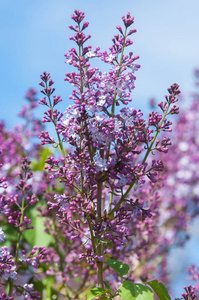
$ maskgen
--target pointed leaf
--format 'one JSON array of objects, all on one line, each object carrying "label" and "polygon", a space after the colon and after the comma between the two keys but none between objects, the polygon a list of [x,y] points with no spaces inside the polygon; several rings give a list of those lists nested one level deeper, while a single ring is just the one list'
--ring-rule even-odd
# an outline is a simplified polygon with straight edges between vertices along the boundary
[{"label": "pointed leaf", "polygon": [[158,282],[157,280],[152,280],[154,281],[146,282],[146,284],[148,284],[150,286],[159,298],[161,300],[171,300],[171,299],[166,288],[163,284]]},{"label": "pointed leaf", "polygon": [[123,277],[123,276],[127,274],[129,270],[129,266],[126,264],[122,262],[117,261],[110,259],[109,260],[108,258],[107,263],[122,279]]},{"label": "pointed leaf", "polygon": [[108,283],[104,281],[103,282],[103,283],[107,289],[111,290],[111,289]]},{"label": "pointed leaf", "polygon": [[170,297],[166,288],[163,283],[159,282],[159,286],[161,287],[164,292],[165,296],[170,300],[171,300],[171,297]]},{"label": "pointed leaf", "polygon": [[132,281],[123,281],[120,287],[119,288],[119,293],[121,297],[121,300],[153,300],[153,293],[151,289],[145,285],[131,282]]},{"label": "pointed leaf", "polygon": [[91,300],[98,296],[102,295],[110,291],[110,289],[108,290],[102,289],[104,288],[97,287],[92,289],[91,289],[88,294],[87,296],[87,300]]}]

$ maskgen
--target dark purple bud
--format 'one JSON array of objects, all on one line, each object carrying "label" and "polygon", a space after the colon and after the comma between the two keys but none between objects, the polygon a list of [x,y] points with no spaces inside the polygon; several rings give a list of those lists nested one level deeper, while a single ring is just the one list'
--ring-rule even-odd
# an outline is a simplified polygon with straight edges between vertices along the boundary
[{"label": "dark purple bud", "polygon": [[82,31],[88,27],[89,23],[90,22],[84,22],[82,27]]},{"label": "dark purple bud", "polygon": [[126,18],[123,16],[122,15],[122,19],[126,28],[127,28],[133,24],[134,22],[134,17],[131,17],[130,13],[128,11]]},{"label": "dark purple bud", "polygon": [[123,32],[122,29],[118,24],[116,27],[123,36]]}]

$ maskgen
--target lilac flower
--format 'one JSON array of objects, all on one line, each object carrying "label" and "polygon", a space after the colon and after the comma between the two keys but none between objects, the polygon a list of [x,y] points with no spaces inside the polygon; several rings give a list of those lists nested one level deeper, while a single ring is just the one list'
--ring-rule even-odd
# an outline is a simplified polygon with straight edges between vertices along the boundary
[{"label": "lilac flower", "polygon": [[[134,30],[124,33],[121,27],[116,27],[122,35],[114,35],[113,44],[110,48],[110,52],[91,52],[91,47],[84,46],[87,38],[79,25],[84,15],[77,11],[74,20],[78,25],[69,27],[76,33],[70,39],[76,42],[80,50],[70,49],[68,54],[65,54],[66,62],[73,65],[76,71],[66,74],[65,80],[75,86],[70,97],[74,104],[69,106],[61,119],[54,119],[50,116],[62,115],[53,109],[50,98],[54,92],[50,83],[50,75],[45,73],[41,76],[43,83],[39,84],[43,87],[42,93],[48,98],[50,110],[45,114],[49,121],[54,123],[58,138],[57,144],[60,148],[64,159],[55,161],[52,157],[46,160],[50,174],[50,178],[60,178],[60,182],[71,189],[71,195],[63,196],[55,196],[56,203],[50,202],[50,209],[57,209],[57,215],[62,225],[71,227],[71,239],[75,242],[78,238],[85,239],[86,253],[80,254],[81,258],[86,257],[91,264],[98,257],[104,256],[102,252],[96,252],[92,235],[96,238],[99,244],[103,239],[110,240],[116,252],[130,239],[132,227],[125,227],[131,218],[135,218],[135,224],[140,218],[140,233],[142,244],[144,234],[152,233],[151,224],[147,219],[152,217],[151,209],[144,209],[145,198],[141,204],[138,199],[134,202],[130,195],[131,189],[142,188],[147,176],[153,183],[157,182],[158,174],[164,169],[161,160],[154,160],[149,166],[146,162],[149,153],[156,150],[166,152],[171,141],[165,137],[155,143],[157,135],[160,131],[169,131],[171,123],[165,119],[170,106],[177,101],[178,85],[172,85],[165,103],[160,105],[164,115],[153,112],[147,121],[143,119],[141,111],[133,108],[121,108],[116,116],[115,107],[121,105],[126,105],[131,101],[130,94],[135,86],[135,78],[134,73],[140,66],[134,63],[138,56],[133,56],[132,52],[126,56],[122,55],[125,49],[133,43],[126,37],[136,31]],[[93,53],[111,66],[110,72],[102,72],[90,66],[90,60],[93,56]],[[57,143],[46,134],[42,134],[42,144],[49,143]],[[72,146],[73,151],[65,155],[62,142],[66,142]],[[126,29],[133,23],[133,18],[127,13],[127,19],[123,18]],[[109,211],[103,214],[99,209],[99,204],[102,200],[104,191],[104,205]],[[145,222],[146,229],[142,229],[141,222]],[[178,109],[173,109],[172,113],[178,113]],[[108,195],[112,195],[108,206]],[[109,251],[108,247],[104,247],[105,253]],[[46,100],[44,98],[40,103],[44,104]],[[114,220],[109,216],[115,214]]]},{"label": "lilac flower", "polygon": [[189,285],[188,287],[184,287],[185,291],[185,293],[182,293],[183,298],[186,300],[194,300],[197,296],[194,292],[195,289]]},{"label": "lilac flower", "polygon": [[194,287],[196,292],[198,292],[199,290],[199,268],[194,265],[189,265],[191,266],[187,269],[187,273],[191,276],[188,276],[188,279],[190,279],[194,281]]},{"label": "lilac flower", "polygon": [[5,235],[1,227],[0,228],[0,242],[4,241],[5,237]]},{"label": "lilac flower", "polygon": [[107,163],[106,159],[101,158],[100,154],[98,153],[93,157],[95,164],[96,170],[99,171],[107,171]]},{"label": "lilac flower", "polygon": [[127,28],[133,24],[134,22],[134,17],[131,17],[130,13],[127,13],[126,19],[123,15],[122,19],[126,28]]},{"label": "lilac flower", "polygon": [[8,249],[6,246],[4,246],[0,248],[0,273],[2,278],[6,280],[9,278],[16,280],[17,276],[16,267],[14,264],[14,262],[13,258]]},{"label": "lilac flower", "polygon": [[34,292],[34,287],[32,283],[30,284],[25,283],[23,286],[23,291],[22,293],[24,297],[24,299],[29,299],[27,300],[35,299],[39,299],[41,298],[39,292],[35,291]]},{"label": "lilac flower", "polygon": [[[13,180],[8,177],[9,172],[2,167],[0,177],[5,179],[12,188],[12,195],[8,189],[1,195],[0,207],[1,211],[16,231],[18,241],[15,246],[16,266],[13,259],[10,255],[12,271],[15,269],[20,279],[25,270],[34,280],[42,278],[49,274],[53,278],[52,289],[57,287],[66,299],[70,294],[75,298],[97,280],[95,278],[97,272],[98,284],[103,286],[103,278],[99,279],[100,270],[106,263],[106,257],[112,257],[128,263],[132,257],[128,254],[133,253],[134,260],[129,275],[130,280],[138,279],[146,281],[156,269],[156,255],[161,255],[160,264],[165,265],[165,248],[171,244],[176,235],[175,230],[182,224],[176,224],[174,230],[166,234],[164,228],[167,217],[167,206],[165,210],[156,189],[161,186],[161,173],[165,170],[160,155],[150,160],[149,154],[167,153],[171,143],[167,135],[171,130],[170,115],[178,114],[178,108],[175,104],[179,93],[179,88],[177,84],[172,85],[168,90],[169,95],[165,97],[165,102],[158,103],[162,113],[152,111],[146,121],[141,111],[127,106],[132,101],[131,93],[135,87],[135,72],[141,67],[135,63],[139,57],[130,52],[126,55],[126,48],[133,44],[131,37],[137,30],[128,28],[135,22],[129,12],[126,17],[122,17],[125,29],[117,25],[118,34],[113,37],[109,51],[100,52],[99,46],[93,50],[87,42],[91,35],[86,35],[84,30],[88,28],[89,22],[82,22],[85,16],[83,12],[76,10],[72,16],[75,24],[68,27],[74,32],[70,39],[75,42],[75,48],[71,48],[65,55],[66,63],[73,67],[73,71],[66,73],[65,80],[74,87],[69,97],[71,104],[63,114],[55,106],[63,99],[55,94],[54,83],[49,73],[43,72],[40,84],[43,98],[38,102],[46,108],[42,122],[47,125],[54,124],[55,136],[51,136],[48,131],[35,122],[30,113],[28,106],[23,109],[22,116],[35,125],[36,130],[41,129],[40,137],[43,151],[38,146],[32,152],[22,144],[21,132],[17,135],[13,134],[11,142],[6,141],[6,132],[1,128],[2,136],[0,142],[4,141],[6,146],[3,150],[2,166],[19,166]],[[48,248],[30,246],[27,238],[23,235],[25,230],[33,229],[30,218],[26,214],[27,210],[31,213],[39,198],[42,206],[37,209],[44,221],[45,233],[50,235],[50,243]],[[17,285],[9,279],[10,290],[14,293],[14,289],[26,299],[38,299],[39,295],[34,289],[33,285],[28,283]],[[110,66],[107,72],[91,66],[93,56]],[[35,106],[35,90],[30,90],[27,96],[32,111]],[[46,151],[48,155],[44,155],[47,144],[51,144],[60,151]],[[26,158],[21,161],[27,152],[34,158],[32,163]],[[45,171],[39,177],[41,157]],[[8,156],[11,149],[14,159]],[[35,166],[34,175],[29,169]],[[18,140],[18,144],[14,144],[15,135]],[[74,281],[74,277],[78,277],[79,283]],[[15,179],[18,171],[19,181]],[[164,133],[156,140],[160,132]],[[39,266],[38,273],[33,274]],[[28,138],[35,135],[29,133]],[[143,267],[142,261],[147,262]],[[138,265],[138,270],[134,271]],[[2,272],[6,273],[6,268]]]}]

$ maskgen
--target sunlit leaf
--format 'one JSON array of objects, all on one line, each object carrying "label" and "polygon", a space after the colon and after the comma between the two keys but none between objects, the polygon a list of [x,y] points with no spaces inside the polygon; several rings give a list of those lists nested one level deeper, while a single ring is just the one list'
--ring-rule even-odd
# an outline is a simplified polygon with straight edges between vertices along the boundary
[{"label": "sunlit leaf", "polygon": [[120,287],[119,288],[119,292],[121,299],[122,300],[154,300],[152,291],[150,288],[143,284],[134,283],[130,281],[123,281]]},{"label": "sunlit leaf", "polygon": [[106,290],[102,288],[98,287],[91,289],[88,294],[87,296],[87,300],[91,300],[98,296],[102,295],[108,292],[110,292],[110,289]]}]

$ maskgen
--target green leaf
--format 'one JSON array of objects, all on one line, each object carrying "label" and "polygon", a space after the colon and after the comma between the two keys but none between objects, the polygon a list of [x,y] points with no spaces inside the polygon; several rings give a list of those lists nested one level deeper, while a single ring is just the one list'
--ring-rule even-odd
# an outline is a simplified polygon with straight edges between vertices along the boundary
[{"label": "green leaf", "polygon": [[41,159],[37,160],[36,159],[31,162],[30,166],[32,171],[41,171],[43,170],[45,165],[45,161],[52,153],[48,148],[42,147],[39,153],[39,158]]},{"label": "green leaf", "polygon": [[100,240],[101,242],[106,244],[108,249],[112,249],[113,247],[113,243],[108,239],[105,238]]},{"label": "green leaf", "polygon": [[119,293],[121,297],[121,300],[153,300],[153,293],[151,289],[145,285],[137,283],[134,283],[130,281],[123,281],[120,287],[119,288]]},{"label": "green leaf", "polygon": [[45,287],[45,300],[49,300],[55,298],[53,299],[58,299],[58,291],[54,289],[54,283],[55,281],[54,276],[46,276],[42,281],[42,282]]},{"label": "green leaf", "polygon": [[31,221],[31,225],[35,226],[34,227],[34,229],[30,230],[25,230],[24,233],[23,233],[26,240],[31,246],[46,247],[52,242],[52,237],[44,231],[45,229],[44,224],[43,226],[44,218],[36,215],[38,214],[38,213],[34,207],[29,213],[28,217],[30,217]]},{"label": "green leaf", "polygon": [[110,241],[111,242],[107,243],[107,247],[108,249],[112,249],[113,247],[113,243]]},{"label": "green leaf", "polygon": [[87,296],[87,300],[91,300],[98,296],[102,295],[108,292],[110,292],[110,288],[109,290],[102,289],[104,288],[97,287],[92,289],[91,289],[88,294]]},{"label": "green leaf", "polygon": [[104,281],[103,282],[103,283],[107,289],[111,290],[111,289],[108,283]]},{"label": "green leaf", "polygon": [[[16,242],[17,240],[18,234],[16,229],[12,227],[14,226],[12,225],[8,223],[9,224],[1,225],[1,226],[6,237],[6,241],[13,242],[13,241]],[[1,243],[1,247],[2,245],[4,243]]]},{"label": "green leaf", "polygon": [[123,276],[127,274],[129,270],[129,266],[126,264],[122,262],[117,261],[110,259],[109,260],[108,258],[107,263],[122,279],[123,277]]},{"label": "green leaf", "polygon": [[162,289],[166,297],[170,300],[171,300],[171,297],[170,297],[166,288],[163,283],[159,282],[159,285]]},{"label": "green leaf", "polygon": [[171,299],[165,286],[161,283],[156,280],[152,280],[154,281],[146,282],[146,284],[150,286],[159,298],[161,300],[171,300]]}]

